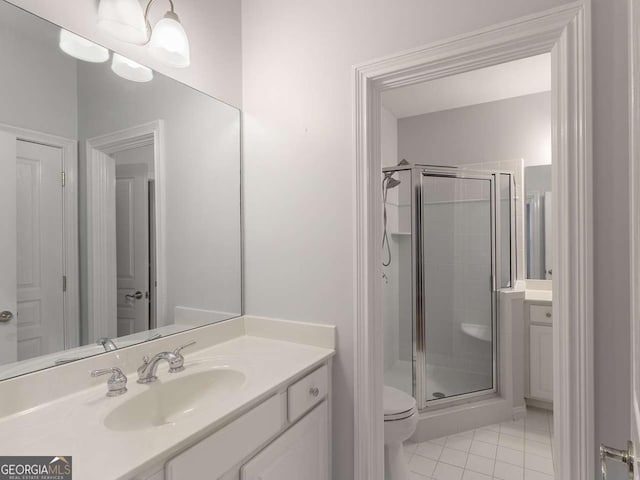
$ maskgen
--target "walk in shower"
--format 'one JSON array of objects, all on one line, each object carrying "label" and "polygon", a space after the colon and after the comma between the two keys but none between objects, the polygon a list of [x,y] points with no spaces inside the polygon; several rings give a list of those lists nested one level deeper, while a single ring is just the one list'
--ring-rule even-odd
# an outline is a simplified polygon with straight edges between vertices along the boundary
[{"label": "walk in shower", "polygon": [[414,396],[420,409],[498,392],[498,318],[497,291],[513,285],[516,276],[515,221],[515,184],[513,173],[461,168],[406,164],[383,169],[383,189],[385,224],[385,235],[383,239],[383,264],[385,335],[385,384],[398,388]]}]

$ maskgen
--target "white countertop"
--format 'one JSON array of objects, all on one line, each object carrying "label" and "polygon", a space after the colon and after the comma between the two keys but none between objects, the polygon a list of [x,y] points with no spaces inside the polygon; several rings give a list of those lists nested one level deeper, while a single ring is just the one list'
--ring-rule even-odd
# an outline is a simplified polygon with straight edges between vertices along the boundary
[{"label": "white countertop", "polygon": [[120,397],[106,398],[106,380],[100,384],[18,413],[0,419],[0,452],[4,455],[64,455],[73,457],[73,475],[77,480],[128,479],[165,460],[173,454],[198,441],[267,398],[295,377],[324,362],[335,353],[334,349],[251,335],[247,334],[185,355],[185,372],[169,374],[166,365],[161,365],[158,371],[159,381],[200,369],[206,360],[208,366],[226,366],[240,370],[247,376],[242,387],[213,403],[206,409],[201,408],[185,416],[175,424],[123,432],[110,430],[103,423],[105,416],[118,406],[155,385],[137,385],[135,375],[129,372],[129,391]]},{"label": "white countertop", "polygon": [[552,303],[552,290],[531,290],[527,289],[525,292],[525,301]]}]

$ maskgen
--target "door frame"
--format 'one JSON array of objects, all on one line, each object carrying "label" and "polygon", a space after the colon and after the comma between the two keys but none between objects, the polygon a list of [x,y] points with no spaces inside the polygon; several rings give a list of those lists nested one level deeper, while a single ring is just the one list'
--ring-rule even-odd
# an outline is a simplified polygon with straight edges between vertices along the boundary
[{"label": "door frame", "polygon": [[62,153],[62,164],[61,181],[64,177],[63,200],[63,273],[66,277],[66,289],[63,296],[64,332],[64,341],[65,349],[73,348],[80,346],[79,303],[79,253],[78,230],[78,144],[77,140],[1,123],[0,129],[16,136],[18,140],[59,148]]},{"label": "door frame", "polygon": [[[640,419],[640,400],[635,393],[640,390],[638,383],[640,376],[640,352],[637,343],[640,339],[640,331],[638,327],[638,320],[640,316],[640,296],[636,295],[640,287],[640,97],[640,39],[639,35],[640,21],[640,0],[628,0],[629,18],[628,44],[629,66],[629,187],[630,253],[630,316],[631,380],[631,408],[635,415],[635,420]],[[634,420],[632,416],[632,429],[637,429],[638,425],[633,425]],[[635,442],[639,440],[632,434],[630,438]]]},{"label": "door frame", "polygon": [[154,149],[154,174],[155,178],[156,272],[157,285],[156,310],[158,318],[166,318],[166,286],[165,205],[164,167],[165,163],[164,120],[156,120],[141,125],[86,139],[87,197],[87,281],[88,341],[108,335],[106,328],[110,321],[115,321],[114,314],[117,296],[115,275],[116,253],[114,246],[105,241],[114,213],[115,205],[108,205],[104,193],[108,188],[109,179],[105,162],[100,161],[100,153],[107,155],[134,148],[153,145]]},{"label": "door frame", "polygon": [[553,189],[556,199],[554,213],[554,238],[556,264],[553,287],[553,316],[566,321],[554,323],[554,416],[556,475],[562,479],[594,478],[593,334],[592,185],[591,63],[590,0],[581,0],[539,13],[520,18],[392,56],[355,66],[353,70],[354,106],[355,258],[354,271],[355,307],[354,456],[355,480],[381,480],[383,476],[383,336],[381,268],[382,261],[379,240],[382,235],[381,217],[380,98],[382,91],[477,69],[548,52],[552,52],[552,107]]}]

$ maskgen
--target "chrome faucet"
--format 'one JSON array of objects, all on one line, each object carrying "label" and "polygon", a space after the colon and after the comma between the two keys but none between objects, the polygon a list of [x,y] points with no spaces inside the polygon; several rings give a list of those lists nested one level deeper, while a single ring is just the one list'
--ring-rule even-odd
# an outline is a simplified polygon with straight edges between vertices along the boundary
[{"label": "chrome faucet", "polygon": [[164,360],[170,364],[169,373],[176,373],[184,370],[184,358],[181,352],[184,348],[194,345],[196,342],[194,341],[179,347],[172,352],[160,352],[150,359],[148,356],[144,356],[143,363],[138,369],[138,378],[137,382],[141,384],[147,384],[157,381],[156,371],[159,363]]},{"label": "chrome faucet", "polygon": [[104,338],[100,338],[97,342],[97,345],[101,345],[104,349],[107,352],[117,350],[118,348],[114,342],[113,341],[113,340],[107,337],[102,337]]}]

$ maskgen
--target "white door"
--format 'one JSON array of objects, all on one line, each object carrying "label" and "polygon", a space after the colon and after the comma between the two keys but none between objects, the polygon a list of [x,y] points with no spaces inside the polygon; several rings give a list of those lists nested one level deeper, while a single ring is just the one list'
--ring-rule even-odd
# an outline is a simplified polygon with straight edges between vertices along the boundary
[{"label": "white door", "polygon": [[241,468],[241,480],[329,480],[328,431],[328,409],[326,400],[259,453],[250,461]]},{"label": "white door", "polygon": [[118,337],[150,329],[149,320],[149,211],[148,168],[146,164],[131,164],[129,165],[116,165],[116,225],[118,309]]},{"label": "white door", "polygon": [[61,173],[63,169],[62,149],[19,140],[17,144],[16,169],[16,183],[17,215],[16,224],[17,246],[17,347],[18,361],[64,350],[64,304],[63,277],[64,273],[63,244],[63,189]]},{"label": "white door", "polygon": [[16,218],[16,137],[0,130],[0,364],[15,362],[17,358],[17,313],[16,248],[17,239],[15,230]]}]

